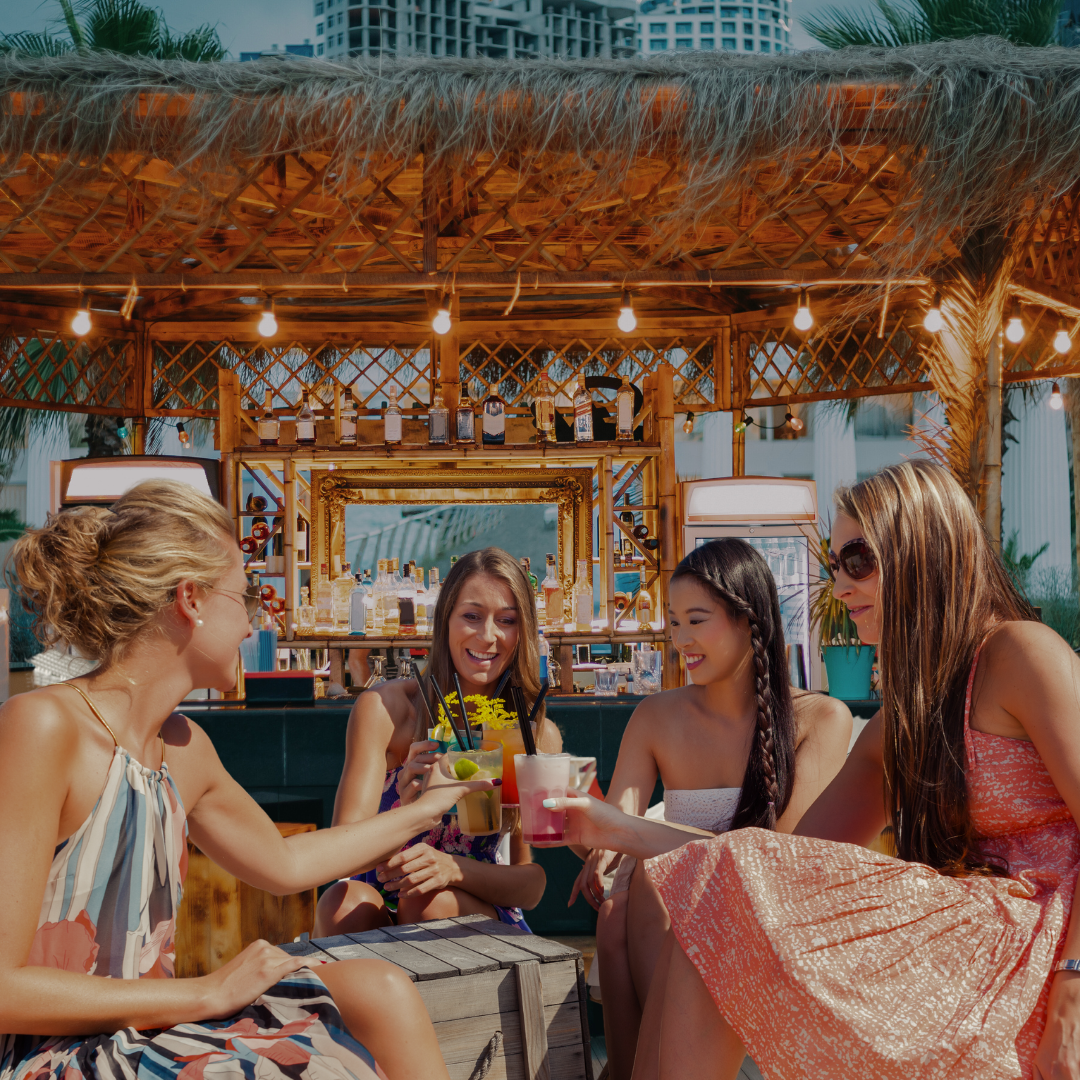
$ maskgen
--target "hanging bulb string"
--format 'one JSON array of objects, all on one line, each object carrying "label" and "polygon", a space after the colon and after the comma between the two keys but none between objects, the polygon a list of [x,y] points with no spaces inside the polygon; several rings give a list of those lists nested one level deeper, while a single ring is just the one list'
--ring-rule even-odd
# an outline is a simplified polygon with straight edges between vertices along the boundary
[{"label": "hanging bulb string", "polygon": [[[752,416],[744,415],[742,420],[736,422],[736,427],[740,422],[743,426],[743,430],[752,425],[757,427],[762,430],[771,431],[781,430],[788,428],[797,432],[805,428],[805,422],[790,412],[781,425],[766,425],[754,419]],[[797,422],[799,426],[795,426],[793,421]]]}]

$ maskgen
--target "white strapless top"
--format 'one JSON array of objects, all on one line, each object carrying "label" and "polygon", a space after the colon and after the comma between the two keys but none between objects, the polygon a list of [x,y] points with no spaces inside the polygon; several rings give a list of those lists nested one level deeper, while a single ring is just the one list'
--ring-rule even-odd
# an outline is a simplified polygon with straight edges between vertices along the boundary
[{"label": "white strapless top", "polygon": [[666,821],[720,833],[728,830],[735,815],[741,794],[741,787],[712,789],[664,789],[664,816]]}]

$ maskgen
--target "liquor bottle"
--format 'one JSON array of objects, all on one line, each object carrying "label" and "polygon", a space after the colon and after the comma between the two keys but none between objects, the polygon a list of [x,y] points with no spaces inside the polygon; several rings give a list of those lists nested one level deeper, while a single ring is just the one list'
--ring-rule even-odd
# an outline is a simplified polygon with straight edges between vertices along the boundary
[{"label": "liquor bottle", "polygon": [[537,444],[556,442],[555,423],[554,387],[546,371],[541,374],[539,387],[535,402],[537,437]]},{"label": "liquor bottle", "polygon": [[302,395],[302,403],[296,419],[296,441],[298,445],[313,445],[316,440],[316,415],[312,403],[314,393],[310,392]]},{"label": "liquor bottle", "polygon": [[341,561],[339,556],[334,556],[335,576],[333,582],[333,602],[334,630],[348,632],[350,628],[350,615],[351,593],[355,583],[351,573],[349,563]]},{"label": "liquor bottle", "polygon": [[578,632],[587,632],[592,629],[593,607],[593,593],[591,581],[590,565],[588,560],[577,560],[577,576],[573,587],[574,605],[574,620]]},{"label": "liquor bottle", "polygon": [[308,524],[302,513],[298,512],[294,537],[294,551],[297,561],[302,562],[307,561],[309,544],[308,543]]},{"label": "liquor bottle", "polygon": [[343,446],[357,446],[357,404],[354,394],[354,390],[351,386],[345,392],[340,414],[339,444]]},{"label": "liquor bottle", "polygon": [[399,631],[400,636],[416,636],[417,632],[416,603],[416,587],[410,574],[404,574],[400,579],[397,590],[397,596]]},{"label": "liquor bottle", "polygon": [[388,559],[387,564],[387,581],[382,600],[382,605],[384,613],[384,624],[383,631],[386,636],[397,636],[400,629],[400,615],[398,601],[398,590],[399,576],[397,572],[397,559]]},{"label": "liquor bottle", "polygon": [[554,554],[548,553],[546,557],[546,576],[542,583],[541,590],[543,594],[545,619],[547,627],[552,629],[561,628],[564,622],[564,613],[563,590],[556,573],[555,560]]},{"label": "liquor bottle", "polygon": [[617,392],[616,399],[616,437],[618,441],[632,441],[634,437],[634,393],[627,376],[623,374],[622,383]]},{"label": "liquor bottle", "polygon": [[432,567],[429,573],[429,580],[425,596],[427,616],[427,632],[429,635],[433,631],[435,611],[441,590],[440,581],[440,573],[437,567]]},{"label": "liquor bottle", "polygon": [[354,580],[354,584],[349,595],[349,630],[352,635],[364,635],[366,631],[366,606],[365,602],[367,593],[362,576],[357,574]]},{"label": "liquor bottle", "polygon": [[535,595],[538,585],[538,580],[535,575],[531,572],[531,559],[528,557],[522,557],[520,562],[526,577],[529,581],[532,592]]},{"label": "liquor bottle", "polygon": [[455,440],[457,444],[475,444],[475,416],[474,407],[470,397],[467,383],[462,383],[461,388],[461,395],[455,411]]},{"label": "liquor bottle", "polygon": [[315,621],[316,629],[324,631],[332,631],[334,627],[333,598],[333,589],[327,564],[321,564],[321,575],[316,586],[315,597]]},{"label": "liquor bottle", "polygon": [[273,392],[271,388],[265,389],[264,409],[262,415],[258,418],[257,428],[261,446],[279,444],[280,423],[272,408],[272,402]]},{"label": "liquor bottle", "polygon": [[652,629],[653,608],[652,599],[647,588],[647,572],[644,566],[640,570],[640,587],[635,599],[634,616],[639,625],[639,629]]},{"label": "liquor bottle", "polygon": [[433,397],[433,403],[429,410],[429,445],[447,445],[449,441],[449,411],[444,404],[441,390],[436,390]]},{"label": "liquor bottle", "polygon": [[393,446],[400,445],[402,441],[402,412],[398,403],[396,391],[392,388],[388,390],[389,403],[384,405],[384,444]]},{"label": "liquor bottle", "polygon": [[386,586],[386,559],[379,559],[377,563],[377,576],[373,586],[373,590],[371,598],[372,612],[371,629],[377,636],[383,632],[385,623],[385,609],[382,602]]},{"label": "liquor bottle", "polygon": [[[620,539],[620,548],[624,565],[632,566],[636,553],[636,549],[624,531]],[[623,510],[620,514],[620,520],[625,527],[627,532],[633,534],[635,523],[633,511]],[[629,494],[626,499],[629,503]]]},{"label": "liquor bottle", "polygon": [[574,397],[574,430],[576,442],[590,442],[594,440],[591,395],[582,378],[579,382]]},{"label": "liquor bottle", "polygon": [[365,634],[373,634],[375,627],[375,607],[374,586],[370,574],[370,569],[364,569],[364,606]]},{"label": "liquor bottle", "polygon": [[539,673],[541,686],[548,684],[549,678],[549,667],[550,647],[542,631],[539,637]]},{"label": "liquor bottle", "polygon": [[501,445],[505,443],[506,408],[505,403],[498,393],[496,385],[492,384],[482,406],[482,445]]},{"label": "liquor bottle", "polygon": [[279,528],[274,534],[270,542],[270,549],[266,554],[266,574],[271,575],[281,575],[285,573],[284,543],[284,532]]},{"label": "liquor bottle", "polygon": [[311,605],[309,595],[309,587],[302,587],[300,591],[300,605],[297,612],[297,628],[302,633],[314,633],[316,622],[316,615],[315,608]]},{"label": "liquor bottle", "polygon": [[420,566],[413,575],[416,592],[416,626],[417,634],[423,636],[430,632],[430,616],[433,610],[429,607],[430,591],[424,586],[424,569]]}]

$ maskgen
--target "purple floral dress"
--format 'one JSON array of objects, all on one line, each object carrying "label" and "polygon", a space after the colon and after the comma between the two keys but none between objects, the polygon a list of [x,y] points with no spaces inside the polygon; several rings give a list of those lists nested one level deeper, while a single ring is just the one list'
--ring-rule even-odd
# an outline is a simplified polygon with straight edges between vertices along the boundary
[{"label": "purple floral dress", "polygon": [[[501,864],[502,860],[498,854],[499,835],[467,836],[460,832],[450,815],[445,815],[442,824],[414,838],[404,845],[402,850],[420,843],[426,843],[431,847],[449,854],[459,855],[485,862]],[[397,779],[402,767],[386,772],[378,813],[382,813],[400,805],[397,788]],[[385,890],[374,869],[354,876],[353,880],[363,881],[379,891],[388,909],[396,914],[397,904],[397,892]],[[493,905],[500,921],[520,928],[531,933],[520,908],[507,908]]]}]

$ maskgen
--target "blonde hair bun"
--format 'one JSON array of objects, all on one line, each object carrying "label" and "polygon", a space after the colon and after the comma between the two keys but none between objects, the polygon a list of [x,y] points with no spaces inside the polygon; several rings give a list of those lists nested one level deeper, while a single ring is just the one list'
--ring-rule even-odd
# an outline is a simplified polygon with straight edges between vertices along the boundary
[{"label": "blonde hair bun", "polygon": [[174,598],[180,581],[190,580],[212,587],[231,566],[235,543],[232,520],[221,505],[182,482],[150,479],[135,486],[110,507],[78,507],[50,514],[43,528],[29,530],[16,542],[11,556],[24,607],[35,617],[35,634],[44,645],[69,644],[106,667],[121,656],[132,642]]}]

